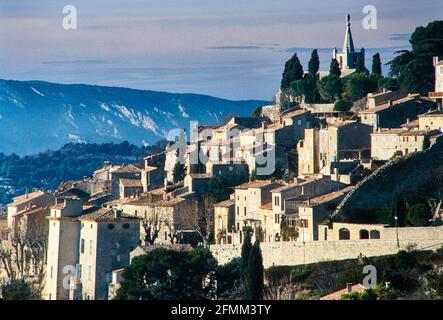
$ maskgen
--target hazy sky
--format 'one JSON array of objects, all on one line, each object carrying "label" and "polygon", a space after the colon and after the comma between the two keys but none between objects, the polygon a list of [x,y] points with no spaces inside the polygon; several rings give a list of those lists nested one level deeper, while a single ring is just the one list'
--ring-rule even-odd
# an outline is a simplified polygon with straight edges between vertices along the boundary
[{"label": "hazy sky", "polygon": [[[42,80],[65,83],[84,83],[119,86],[176,92],[203,93],[233,99],[270,99],[278,88],[284,63],[295,51],[306,65],[311,49],[318,47],[323,69],[327,69],[333,47],[342,48],[346,13],[351,15],[355,48],[365,47],[367,51],[367,63],[370,67],[371,54],[379,50],[385,63],[392,57],[395,50],[408,48],[408,38],[417,25],[425,25],[432,20],[443,19],[443,0],[373,0],[369,1],[351,0],[332,1],[326,0],[120,0],[0,0],[0,78],[24,80]],[[378,15],[378,30],[366,30],[362,28],[363,8],[367,4],[375,5]],[[75,5],[78,11],[78,30],[63,30],[63,7],[69,4]]]}]

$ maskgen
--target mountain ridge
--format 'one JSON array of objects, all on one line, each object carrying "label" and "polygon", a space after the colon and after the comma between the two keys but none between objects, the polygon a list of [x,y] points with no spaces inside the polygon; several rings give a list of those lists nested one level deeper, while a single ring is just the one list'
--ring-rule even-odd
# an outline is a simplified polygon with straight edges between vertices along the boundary
[{"label": "mountain ridge", "polygon": [[48,149],[56,149],[70,142],[79,142],[102,143],[128,141],[137,145],[150,145],[166,137],[168,131],[174,128],[184,128],[188,131],[191,120],[207,125],[217,125],[231,115],[249,116],[255,108],[269,102],[258,100],[244,100],[234,101],[201,94],[185,93],[171,93],[163,91],[143,90],[130,88],[84,84],[60,84],[37,80],[24,81],[0,79],[0,152],[6,153],[29,154],[35,153]]}]

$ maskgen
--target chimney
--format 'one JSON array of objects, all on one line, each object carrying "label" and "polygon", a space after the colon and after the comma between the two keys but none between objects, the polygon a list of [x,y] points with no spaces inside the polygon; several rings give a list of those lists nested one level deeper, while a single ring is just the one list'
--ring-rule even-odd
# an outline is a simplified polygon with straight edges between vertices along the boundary
[{"label": "chimney", "polygon": [[347,293],[351,293],[352,291],[352,283],[346,283],[346,287]]},{"label": "chimney", "polygon": [[393,104],[392,100],[388,100],[388,105],[390,106],[394,105]]}]

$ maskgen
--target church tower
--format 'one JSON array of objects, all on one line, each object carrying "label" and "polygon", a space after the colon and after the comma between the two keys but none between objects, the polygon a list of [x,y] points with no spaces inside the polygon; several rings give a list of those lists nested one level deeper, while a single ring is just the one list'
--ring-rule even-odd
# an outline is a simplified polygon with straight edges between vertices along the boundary
[{"label": "church tower", "polygon": [[351,26],[350,15],[348,14],[346,18],[346,28],[344,42],[342,52],[338,53],[336,49],[333,50],[333,58],[337,60],[340,66],[341,72],[342,70],[342,75],[347,75],[355,71],[356,63],[358,58],[361,57],[364,65],[365,57],[365,51],[363,47],[359,52],[355,51],[354,43],[352,35]]}]

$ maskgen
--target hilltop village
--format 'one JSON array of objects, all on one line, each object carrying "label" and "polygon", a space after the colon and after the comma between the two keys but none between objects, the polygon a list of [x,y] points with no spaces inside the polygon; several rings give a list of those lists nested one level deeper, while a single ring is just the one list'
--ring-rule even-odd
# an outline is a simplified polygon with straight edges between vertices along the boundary
[{"label": "hilltop village", "polygon": [[[233,117],[220,126],[193,125],[189,137],[182,129],[162,153],[148,155],[139,163],[120,165],[108,163],[83,180],[63,182],[54,193],[37,190],[15,197],[7,207],[7,220],[0,220],[0,274],[2,278],[30,278],[40,285],[42,298],[50,300],[113,299],[120,284],[123,271],[134,258],[158,247],[185,250],[198,246],[209,248],[220,265],[240,256],[245,233],[261,243],[264,267],[296,265],[332,260],[354,259],[361,255],[370,257],[392,254],[409,247],[431,247],[443,242],[441,199],[434,198],[429,206],[430,217],[422,215],[420,200],[408,205],[410,215],[390,215],[401,191],[384,190],[383,180],[397,179],[397,175],[417,174],[407,160],[416,159],[417,167],[430,165],[425,156],[442,147],[443,130],[443,62],[434,57],[435,91],[425,96],[417,93],[383,89],[368,93],[350,108],[340,108],[340,99],[320,102],[287,90],[283,83],[273,104],[259,108],[252,117]],[[318,80],[333,79],[331,72],[340,79],[368,70],[364,64],[365,50],[355,50],[348,15],[343,50],[332,52],[334,68],[326,72],[315,70]],[[374,196],[364,208],[354,206],[356,196],[383,191],[389,192],[388,201]],[[421,170],[419,175],[433,180],[431,171]],[[414,188],[412,177],[408,186]]]}]

